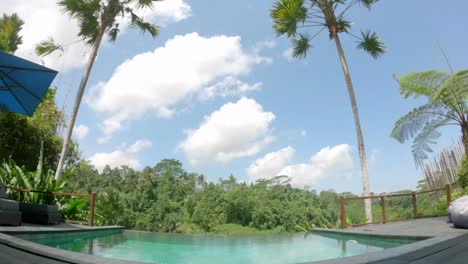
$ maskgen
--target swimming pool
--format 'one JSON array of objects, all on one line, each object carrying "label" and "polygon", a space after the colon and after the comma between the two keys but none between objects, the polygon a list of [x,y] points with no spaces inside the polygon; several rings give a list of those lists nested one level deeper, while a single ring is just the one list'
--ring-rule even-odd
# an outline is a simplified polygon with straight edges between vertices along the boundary
[{"label": "swimming pool", "polygon": [[345,257],[369,253],[418,241],[414,239],[404,239],[382,238],[336,234],[322,234],[310,233],[306,235],[302,234],[290,234],[239,236],[194,235],[168,234],[131,231],[114,230],[110,231],[78,232],[69,233],[21,234],[14,236],[48,246],[97,256],[152,263],[168,264],[177,263],[208,263],[298,263]]}]

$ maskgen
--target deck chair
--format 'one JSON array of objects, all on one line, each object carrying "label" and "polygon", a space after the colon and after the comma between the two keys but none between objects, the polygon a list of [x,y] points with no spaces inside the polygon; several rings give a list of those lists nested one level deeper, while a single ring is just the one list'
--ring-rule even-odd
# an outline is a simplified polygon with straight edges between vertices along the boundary
[{"label": "deck chair", "polygon": [[0,225],[10,225],[17,226],[21,225],[21,222],[22,214],[19,210],[19,202],[12,200],[8,199],[8,194],[7,196],[6,190],[1,180],[0,181]]}]

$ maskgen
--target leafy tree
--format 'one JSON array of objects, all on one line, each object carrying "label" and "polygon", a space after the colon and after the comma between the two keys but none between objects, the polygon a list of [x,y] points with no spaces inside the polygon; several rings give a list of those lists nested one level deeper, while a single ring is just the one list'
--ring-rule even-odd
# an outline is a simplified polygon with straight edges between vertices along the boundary
[{"label": "leafy tree", "polygon": [[[290,179],[285,176],[279,176],[272,179],[261,180],[252,184],[239,183],[233,175],[224,180],[207,183],[200,174],[186,172],[178,160],[166,159],[161,161],[152,168],[148,166],[141,171],[133,170],[127,166],[116,168],[107,167],[100,174],[88,161],[80,161],[78,166],[68,180],[67,191],[80,193],[91,191],[97,193],[96,208],[96,220],[98,224],[114,224],[123,225],[130,229],[160,232],[201,233],[206,232],[224,234],[241,234],[289,232],[297,231],[299,226],[334,227],[339,226],[340,196],[333,190],[322,191],[318,196],[316,191],[294,188],[289,183]],[[387,219],[396,219],[404,217],[412,217],[412,206],[411,197],[394,197],[386,199]],[[358,201],[347,201],[346,208],[349,224],[362,222],[365,218],[362,203]],[[80,201],[70,201],[67,209],[75,217],[88,216],[80,212]],[[418,197],[418,211],[431,213],[431,204],[427,198],[422,204]],[[381,215],[380,207],[374,207],[373,213],[377,216]],[[356,196],[350,193],[343,193],[347,196]]]},{"label": "leafy tree", "polygon": [[0,18],[0,50],[13,53],[17,50],[18,46],[22,44],[22,37],[19,33],[24,25],[24,21],[15,13],[11,15],[3,14],[3,17]]},{"label": "leafy tree", "polygon": [[[44,167],[48,169],[57,167],[62,140],[59,135],[60,129],[63,124],[63,112],[56,107],[55,100],[56,89],[49,89],[42,101],[37,108],[32,117],[28,117],[18,114],[0,110],[0,161],[5,161],[11,158],[20,166],[24,166],[28,170],[34,170],[37,164],[37,160],[40,152],[40,145],[42,141],[44,145]],[[74,141],[67,156],[66,164],[71,164],[78,159],[80,154]]]},{"label": "leafy tree", "polygon": [[[349,10],[356,5],[361,5],[369,9],[378,0],[312,0],[308,1],[302,0],[277,0],[272,9],[270,14],[273,19],[273,27],[277,35],[285,35],[292,40],[292,56],[300,58],[305,57],[311,47],[311,43],[323,30],[328,30],[330,39],[335,41],[336,46],[344,75],[351,104],[356,131],[360,161],[363,190],[364,195],[368,196],[370,191],[369,188],[367,164],[364,143],[353,85],[347,62],[341,42],[339,34],[344,33],[359,39],[358,48],[368,52],[372,57],[377,58],[381,56],[385,50],[384,46],[377,34],[370,31],[362,31],[360,37],[351,33],[352,23],[345,18]],[[372,221],[371,205],[371,201],[366,198],[365,203],[367,220]],[[307,31],[313,29],[317,29],[312,37],[307,36]]]},{"label": "leafy tree", "polygon": [[[140,29],[144,32],[148,32],[153,38],[158,35],[159,29],[154,25],[145,21],[133,11],[139,9],[152,8],[153,3],[160,0],[62,0],[58,4],[63,7],[64,11],[74,18],[78,20],[80,29],[78,36],[87,42],[92,48],[78,89],[68,127],[55,177],[59,179],[61,174],[77,115],[85,88],[102,40],[106,34],[113,43],[116,39],[119,32],[119,20],[129,18],[131,27],[135,27]],[[57,44],[51,38],[41,42],[36,48],[36,52],[40,55],[46,55],[60,49],[63,50],[63,47]]]},{"label": "leafy tree", "polygon": [[468,70],[464,70],[451,74],[434,70],[419,72],[414,72],[406,74],[397,78],[400,86],[400,92],[405,98],[422,96],[428,99],[427,103],[414,109],[410,112],[402,117],[396,122],[393,130],[390,135],[401,143],[413,137],[412,153],[417,164],[428,157],[428,152],[432,152],[430,145],[435,143],[435,141],[440,135],[439,128],[450,125],[457,125],[460,129],[466,157],[468,154],[468,124],[466,102],[468,98]]}]

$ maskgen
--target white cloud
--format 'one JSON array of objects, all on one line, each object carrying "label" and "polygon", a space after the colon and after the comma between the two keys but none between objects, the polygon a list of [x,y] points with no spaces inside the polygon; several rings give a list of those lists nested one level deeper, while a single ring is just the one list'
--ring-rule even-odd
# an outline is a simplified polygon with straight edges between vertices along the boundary
[{"label": "white cloud", "polygon": [[293,186],[300,187],[310,186],[316,184],[320,179],[328,177],[346,176],[353,172],[353,161],[351,155],[351,146],[347,144],[343,144],[332,147],[326,147],[322,149],[317,153],[311,157],[307,163],[293,164],[289,164],[294,153],[294,149],[290,147],[285,148],[279,151],[269,153],[262,158],[258,159],[247,168],[247,173],[250,177],[250,181],[253,182],[259,179],[267,179],[282,175],[286,175],[292,178],[291,183]]},{"label": "white cloud", "polygon": [[[60,44],[66,44],[74,42],[79,39],[77,34],[79,30],[76,19],[70,19],[69,15],[64,13],[61,7],[57,5],[57,1],[53,0],[2,0],[1,5],[2,9],[2,13],[10,14],[16,12],[25,22],[23,29],[20,33],[23,37],[23,44],[19,46],[16,55],[39,63],[43,62],[47,66],[58,70],[62,70],[82,66],[86,61],[89,48],[84,42],[80,42],[66,46],[64,53],[56,52],[48,56],[41,58],[36,55],[34,50],[36,45],[41,41],[51,36]],[[191,10],[190,6],[182,0],[166,0],[155,4],[152,10],[148,10],[141,14],[145,18],[152,22],[159,22],[164,25],[170,22],[177,22],[190,16]],[[125,27],[122,27],[122,31],[125,31]]]},{"label": "white cloud", "polygon": [[81,139],[87,136],[89,132],[89,127],[85,125],[79,125],[75,127],[74,126],[73,132],[75,136],[77,139]]},{"label": "white cloud", "polygon": [[250,92],[259,90],[262,88],[263,84],[259,82],[252,84],[245,83],[237,79],[232,76],[228,76],[223,80],[219,82],[200,91],[199,96],[201,100],[208,100],[217,97],[240,96],[246,94]]},{"label": "white cloud", "polygon": [[273,140],[270,125],[275,118],[273,113],[263,111],[262,106],[253,99],[243,98],[235,103],[228,103],[224,105],[218,110],[208,115],[198,129],[187,131],[187,138],[179,145],[183,151],[191,164],[195,166],[216,162],[227,162],[236,158],[255,155],[267,144]]},{"label": "white cloud", "polygon": [[175,112],[177,104],[197,94],[199,98],[209,99],[214,96],[240,95],[250,91],[260,89],[262,83],[247,84],[237,79],[241,75],[249,73],[255,64],[268,63],[268,58],[262,57],[255,53],[247,53],[242,49],[240,37],[219,36],[203,37],[196,33],[192,33],[181,36],[179,35],[167,41],[164,46],[148,52],[137,55],[121,64],[115,71],[110,79],[93,87],[86,99],[87,103],[95,110],[102,113],[106,116],[102,127],[104,134],[102,142],[109,140],[112,134],[120,129],[125,121],[141,118],[144,114],[152,113],[160,117],[171,117]]},{"label": "white cloud", "polygon": [[141,164],[136,155],[144,149],[152,146],[151,141],[143,139],[138,140],[132,145],[127,148],[122,148],[109,153],[97,153],[90,157],[89,159],[94,166],[101,172],[107,164],[112,168],[118,167],[123,165],[127,165],[133,168],[141,168]]},{"label": "white cloud", "polygon": [[289,49],[284,50],[282,54],[283,57],[289,62],[291,62],[295,60],[295,59],[292,54],[293,50],[292,48],[287,48]]},{"label": "white cloud", "polygon": [[278,173],[291,162],[291,160],[295,152],[294,148],[289,146],[278,151],[269,153],[262,158],[258,159],[250,165],[247,169],[247,173],[250,177],[250,181],[254,182],[260,179],[266,179],[274,177],[279,175]]}]

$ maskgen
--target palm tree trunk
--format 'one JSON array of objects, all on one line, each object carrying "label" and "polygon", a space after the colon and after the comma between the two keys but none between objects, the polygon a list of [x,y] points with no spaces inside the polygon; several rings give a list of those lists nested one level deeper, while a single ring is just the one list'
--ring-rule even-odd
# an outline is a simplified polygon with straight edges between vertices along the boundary
[{"label": "palm tree trunk", "polygon": [[[333,32],[333,37],[335,41],[341,64],[343,72],[345,77],[347,88],[349,94],[354,120],[356,132],[360,162],[362,181],[363,192],[364,196],[369,196],[370,194],[368,175],[367,163],[366,159],[365,148],[359,117],[357,105],[352,82],[349,70],[343,49],[342,45],[337,32]],[[372,222],[372,207],[370,198],[364,200],[365,207],[365,211],[367,222]]]},{"label": "palm tree trunk", "polygon": [[88,79],[96,57],[102,39],[105,32],[104,27],[100,27],[99,31],[94,44],[90,53],[86,67],[77,92],[72,112],[70,118],[65,139],[63,145],[60,158],[55,175],[55,179],[59,180],[61,176],[64,163],[73,130],[77,115]]},{"label": "palm tree trunk", "polygon": [[462,126],[462,141],[464,148],[464,153],[467,158],[468,158],[468,123],[463,123]]}]

